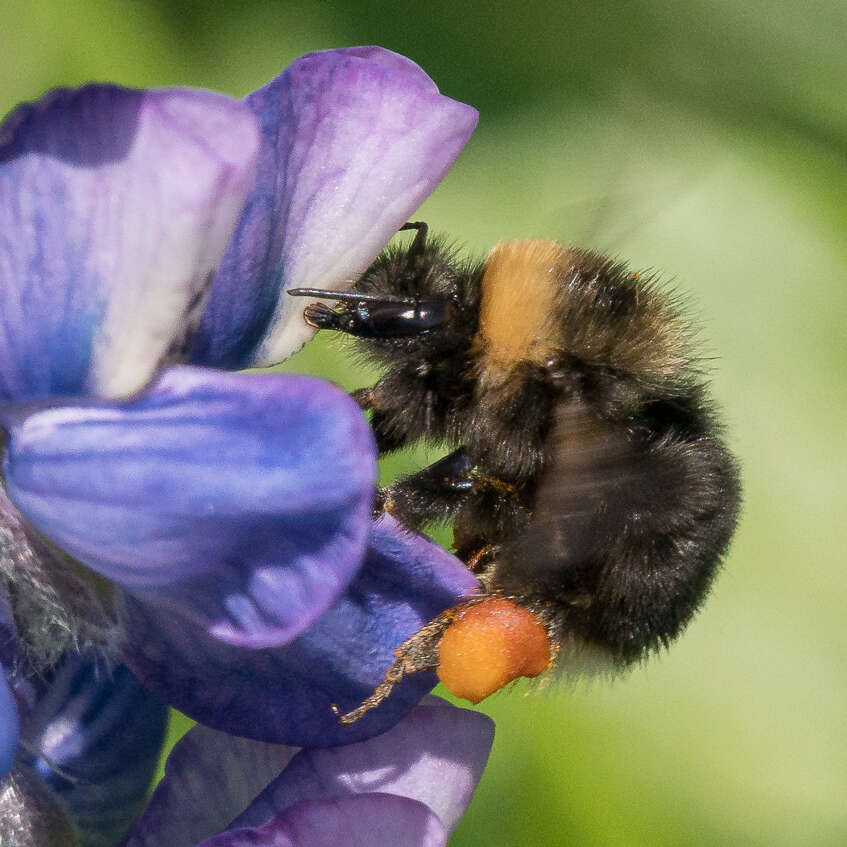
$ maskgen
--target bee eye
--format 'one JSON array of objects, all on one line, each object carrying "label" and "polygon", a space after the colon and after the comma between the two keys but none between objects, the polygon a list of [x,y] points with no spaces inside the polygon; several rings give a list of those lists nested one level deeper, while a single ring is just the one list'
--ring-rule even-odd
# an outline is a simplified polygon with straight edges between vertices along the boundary
[{"label": "bee eye", "polygon": [[441,327],[445,322],[445,303],[438,301],[421,301],[416,303],[412,302],[393,302],[359,303],[354,313],[345,313],[345,318],[344,331],[357,337],[377,338],[412,337]]}]

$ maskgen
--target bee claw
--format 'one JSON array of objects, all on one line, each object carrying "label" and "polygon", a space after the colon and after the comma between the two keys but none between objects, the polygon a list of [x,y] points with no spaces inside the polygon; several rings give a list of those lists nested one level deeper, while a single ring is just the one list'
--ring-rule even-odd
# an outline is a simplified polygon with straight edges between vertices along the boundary
[{"label": "bee claw", "polygon": [[303,318],[307,324],[317,329],[336,329],[338,315],[324,303],[314,303],[305,307],[303,311]]}]

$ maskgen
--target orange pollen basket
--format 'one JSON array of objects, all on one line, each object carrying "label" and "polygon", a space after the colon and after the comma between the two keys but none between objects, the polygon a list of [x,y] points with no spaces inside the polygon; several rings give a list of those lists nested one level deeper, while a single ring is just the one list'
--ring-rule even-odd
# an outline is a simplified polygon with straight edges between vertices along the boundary
[{"label": "orange pollen basket", "polygon": [[440,680],[453,695],[477,703],[519,677],[536,677],[551,666],[551,645],[545,627],[533,613],[509,600],[502,598],[495,598],[470,605],[447,627],[440,640],[437,674]]}]

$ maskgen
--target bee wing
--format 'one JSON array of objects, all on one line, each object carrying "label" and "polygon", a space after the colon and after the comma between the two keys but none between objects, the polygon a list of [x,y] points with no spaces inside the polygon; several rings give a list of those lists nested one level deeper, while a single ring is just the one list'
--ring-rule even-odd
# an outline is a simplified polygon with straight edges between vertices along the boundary
[{"label": "bee wing", "polygon": [[559,404],[548,440],[544,469],[539,479],[532,515],[526,528],[501,551],[498,583],[509,593],[556,593],[564,602],[577,603],[590,600],[579,596],[594,580],[589,577],[600,561],[608,559],[610,546],[619,544],[621,534],[631,520],[646,483],[644,454],[631,441],[625,428],[600,420],[580,401]]},{"label": "bee wing", "polygon": [[630,432],[626,424],[607,423],[591,415],[583,405],[573,402],[557,409],[544,471],[540,477],[534,509],[528,527],[501,552],[496,571],[498,588],[543,606],[560,640],[573,635],[584,643],[607,649],[618,664],[629,664],[673,639],[701,604],[732,535],[738,508],[738,480],[734,460],[715,436],[702,433],[687,437],[672,428],[645,438]]}]

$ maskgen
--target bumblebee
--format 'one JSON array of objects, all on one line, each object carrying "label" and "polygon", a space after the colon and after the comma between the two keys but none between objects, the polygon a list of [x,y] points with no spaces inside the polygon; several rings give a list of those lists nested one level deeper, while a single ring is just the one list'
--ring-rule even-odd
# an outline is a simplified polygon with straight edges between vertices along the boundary
[{"label": "bumblebee", "polygon": [[434,667],[450,691],[476,702],[518,676],[535,676],[553,666],[574,673],[594,667],[626,668],[671,643],[702,604],[734,532],[741,495],[736,461],[725,446],[689,326],[678,303],[655,279],[592,251],[536,239],[499,242],[483,261],[462,261],[443,239],[430,237],[422,221],[403,226],[416,234],[407,246],[389,246],[348,292],[296,289],[289,294],[335,300],[334,308],[318,301],[305,307],[304,319],[314,327],[353,335],[365,356],[385,371],[377,384],[353,393],[361,408],[368,410],[380,455],[420,441],[449,445],[446,458],[381,490],[377,504],[414,531],[437,519],[453,522],[455,552],[480,578],[480,594],[444,613],[399,647],[383,684],[362,705],[340,718],[348,724],[378,704],[404,674]]}]

